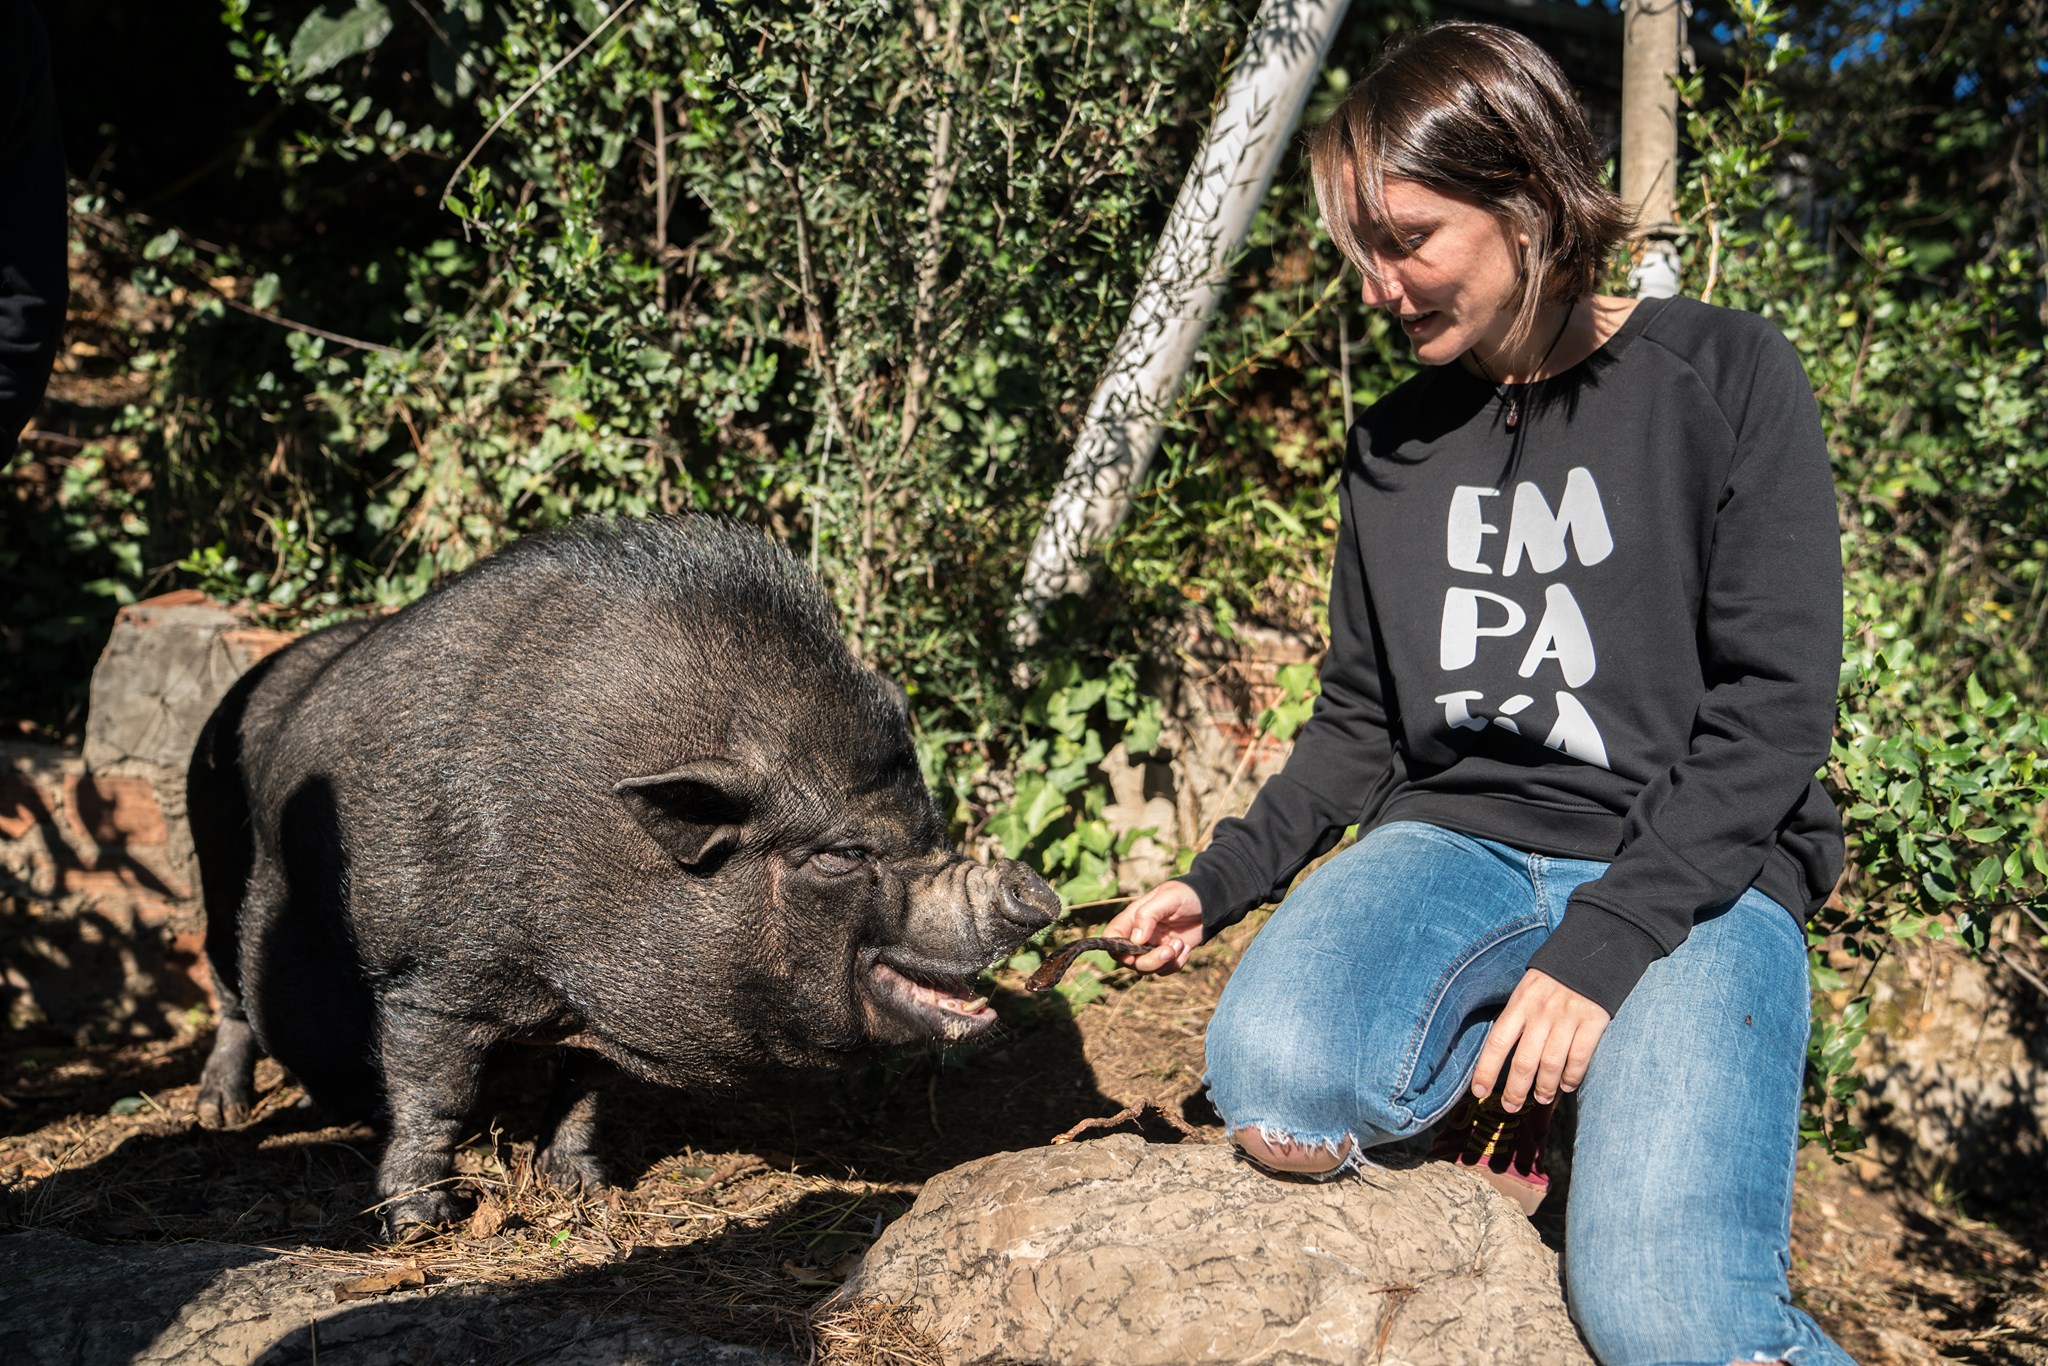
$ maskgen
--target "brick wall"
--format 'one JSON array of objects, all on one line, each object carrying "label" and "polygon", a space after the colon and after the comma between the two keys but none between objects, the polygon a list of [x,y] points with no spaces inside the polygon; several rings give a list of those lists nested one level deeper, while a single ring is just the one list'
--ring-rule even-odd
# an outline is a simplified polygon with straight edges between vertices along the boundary
[{"label": "brick wall", "polygon": [[203,926],[191,840],[185,818],[184,769],[200,728],[220,697],[242,672],[293,637],[259,628],[192,591],[150,599],[121,610],[93,675],[83,752],[27,743],[0,743],[0,985],[5,987],[7,1022],[69,1034],[150,1032],[204,999]]}]

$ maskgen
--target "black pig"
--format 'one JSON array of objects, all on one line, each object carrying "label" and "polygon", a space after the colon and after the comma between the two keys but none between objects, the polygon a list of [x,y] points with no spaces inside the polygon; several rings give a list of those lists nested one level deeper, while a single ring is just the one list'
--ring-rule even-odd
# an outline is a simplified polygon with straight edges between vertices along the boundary
[{"label": "black pig", "polygon": [[978,866],[949,849],[913,749],[899,692],[855,661],[815,580],[794,558],[755,534],[711,519],[589,522],[519,542],[397,614],[309,635],[240,681],[208,724],[195,752],[189,792],[222,1019],[199,1089],[200,1122],[217,1127],[247,1115],[258,1050],[276,1056],[328,1110],[388,1117],[390,1139],[376,1181],[388,1231],[447,1221],[454,1208],[443,1182],[488,1050],[511,1041],[574,1049],[539,1139],[538,1165],[559,1182],[602,1184],[593,1150],[598,1058],[642,1080],[685,1089],[729,1089],[776,1069],[831,1063],[869,1045],[972,1037],[996,1018],[970,985],[977,972],[1056,916],[1057,897],[1024,865]]}]

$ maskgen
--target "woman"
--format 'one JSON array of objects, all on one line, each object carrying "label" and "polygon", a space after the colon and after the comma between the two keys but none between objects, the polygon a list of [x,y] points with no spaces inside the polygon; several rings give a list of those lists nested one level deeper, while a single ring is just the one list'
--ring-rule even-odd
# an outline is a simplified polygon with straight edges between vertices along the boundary
[{"label": "woman", "polygon": [[1506,29],[1460,22],[1427,29],[1385,53],[1310,143],[1324,223],[1364,280],[1364,302],[1393,313],[1425,368],[1365,414],[1349,436],[1321,697],[1287,764],[1188,870],[1127,906],[1108,930],[1151,947],[1132,966],[1174,971],[1196,945],[1272,898],[1355,822],[1361,839],[1304,880],[1246,950],[1206,1039],[1211,1098],[1244,1152],[1275,1170],[1332,1176],[1373,1148],[1454,1120],[1439,1152],[1467,1160],[1530,1208],[1542,1192],[1540,1119],[1561,1093],[1580,1093],[1566,1270],[1573,1316],[1603,1364],[1848,1360],[1788,1298],[1789,1217],[1809,1004],[1802,916],[1828,894],[1842,863],[1839,823],[1813,772],[1828,754],[1839,660],[1841,589],[1834,495],[1815,402],[1792,347],[1763,319],[1686,300],[1597,297],[1596,280],[1630,225],[1563,74],[1536,45]]}]

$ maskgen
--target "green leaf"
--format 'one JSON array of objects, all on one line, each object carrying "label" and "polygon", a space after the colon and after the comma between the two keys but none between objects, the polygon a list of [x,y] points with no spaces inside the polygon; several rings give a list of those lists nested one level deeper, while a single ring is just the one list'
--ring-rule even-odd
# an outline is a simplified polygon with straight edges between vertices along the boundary
[{"label": "green leaf", "polygon": [[288,55],[295,78],[303,82],[329,70],[344,61],[374,49],[392,32],[392,17],[381,0],[357,0],[347,7],[331,2],[307,16],[294,35]]},{"label": "green leaf", "polygon": [[587,33],[596,29],[604,20],[614,6],[610,3],[598,3],[598,0],[569,0],[569,8],[580,27]]},{"label": "green leaf", "polygon": [[1288,699],[1312,698],[1319,693],[1320,687],[1318,668],[1314,663],[1298,662],[1280,666],[1275,673],[1275,681]]},{"label": "green leaf", "polygon": [[1994,854],[1981,859],[1971,870],[1969,881],[1973,896],[1981,898],[1987,895],[2000,884],[2002,873],[2001,862]]},{"label": "green leaf", "polygon": [[1086,976],[1078,976],[1062,982],[1056,988],[1057,992],[1075,1007],[1087,1005],[1099,999],[1104,993],[1104,987],[1099,979]]},{"label": "green leaf", "polygon": [[2003,826],[1987,826],[1969,829],[1962,832],[1964,838],[1974,843],[1981,844],[1995,843],[2007,837],[2008,832]]},{"label": "green leaf", "polygon": [[1116,895],[1118,888],[1108,860],[1104,855],[1084,850],[1077,853],[1071,863],[1076,871],[1074,876],[1058,884],[1054,889],[1068,905],[1100,901]]},{"label": "green leaf", "polygon": [[1065,813],[1067,806],[1066,795],[1039,775],[1027,775],[1019,783],[1016,810],[1028,837],[1034,839]]},{"label": "green leaf", "polygon": [[1163,706],[1157,697],[1146,697],[1141,703],[1137,712],[1126,725],[1122,738],[1127,753],[1134,756],[1153,753],[1158,749],[1163,727]]},{"label": "green leaf", "polygon": [[1966,691],[1971,707],[1979,711],[1983,710],[1989,702],[1989,696],[1973,671],[1966,680]]}]

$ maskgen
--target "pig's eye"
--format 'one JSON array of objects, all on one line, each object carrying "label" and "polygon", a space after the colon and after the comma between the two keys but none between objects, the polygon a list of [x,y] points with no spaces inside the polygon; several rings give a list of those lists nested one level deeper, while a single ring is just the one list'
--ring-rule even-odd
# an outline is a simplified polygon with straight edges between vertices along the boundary
[{"label": "pig's eye", "polygon": [[813,867],[824,873],[837,876],[851,873],[866,865],[869,857],[868,851],[857,847],[848,847],[822,851],[812,856],[810,861]]}]

